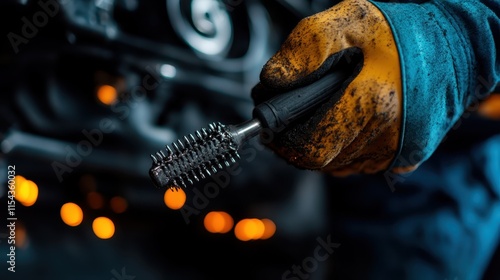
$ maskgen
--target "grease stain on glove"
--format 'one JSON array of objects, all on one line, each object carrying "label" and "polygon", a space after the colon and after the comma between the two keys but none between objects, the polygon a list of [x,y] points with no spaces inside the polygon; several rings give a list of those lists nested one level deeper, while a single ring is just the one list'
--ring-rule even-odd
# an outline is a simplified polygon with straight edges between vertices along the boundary
[{"label": "grease stain on glove", "polygon": [[362,55],[363,59],[358,72],[354,72],[340,100],[334,104],[332,100],[324,104],[310,117],[278,134],[268,146],[294,166],[304,169],[321,170],[337,176],[364,173],[376,173],[389,167],[398,149],[400,138],[402,99],[401,72],[397,47],[389,25],[381,12],[370,2],[363,0],[346,0],[327,10],[303,19],[294,29],[276,54],[266,63],[261,72],[261,83],[269,90],[280,92],[314,82],[330,69],[335,67],[340,58],[348,55],[347,60],[357,54]]}]

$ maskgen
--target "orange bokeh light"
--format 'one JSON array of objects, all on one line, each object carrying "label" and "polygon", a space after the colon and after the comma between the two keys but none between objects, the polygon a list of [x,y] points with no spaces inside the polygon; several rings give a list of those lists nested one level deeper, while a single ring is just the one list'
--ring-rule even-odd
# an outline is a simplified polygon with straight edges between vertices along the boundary
[{"label": "orange bokeh light", "polygon": [[115,229],[114,222],[113,224],[112,220],[106,217],[99,217],[95,219],[94,220],[92,224],[92,228],[96,236],[102,239],[108,239],[112,237],[114,235]]},{"label": "orange bokeh light", "polygon": [[479,104],[478,112],[482,115],[489,118],[497,120],[500,120],[500,94],[496,93],[497,94],[492,94],[483,102]]},{"label": "orange bokeh light", "polygon": [[16,223],[16,227],[15,230],[16,234],[15,239],[16,242],[15,243],[16,247],[23,248],[27,247],[28,245],[28,236],[27,231],[23,223]]},{"label": "orange bokeh light", "polygon": [[174,210],[178,210],[178,209],[182,208],[186,200],[186,195],[184,191],[180,188],[175,189],[169,188],[165,191],[164,197],[164,201],[167,207]]},{"label": "orange bokeh light", "polygon": [[263,234],[261,237],[261,239],[267,239],[271,237],[275,234],[276,230],[276,226],[274,222],[272,220],[268,219],[262,219],[261,221],[263,222],[265,229]]},{"label": "orange bokeh light", "polygon": [[235,227],[235,234],[238,239],[244,241],[253,240],[261,238],[263,236],[265,228],[264,224],[261,220],[254,218],[250,218],[252,219],[243,219],[238,222]]},{"label": "orange bokeh light", "polygon": [[223,211],[219,211],[219,212],[222,216],[224,219],[224,226],[220,232],[221,233],[226,233],[230,231],[233,228],[234,222],[233,218],[228,213]]},{"label": "orange bokeh light", "polygon": [[274,235],[276,228],[275,223],[268,219],[246,218],[248,219],[243,219],[238,222],[235,227],[234,231],[236,238],[242,241],[246,241],[260,239],[267,239]]},{"label": "orange bokeh light", "polygon": [[71,202],[68,202],[63,205],[60,210],[60,214],[63,221],[65,223],[70,226],[77,226],[82,222],[83,218],[83,212],[81,208],[76,204]]},{"label": "orange bokeh light", "polygon": [[231,216],[227,213],[223,211],[212,211],[207,214],[204,219],[204,225],[207,230],[208,231],[212,233],[226,233],[232,229],[234,222]]},{"label": "orange bokeh light", "polygon": [[125,198],[118,196],[114,196],[110,201],[110,206],[113,212],[114,211],[116,213],[124,213],[128,206],[128,204]]},{"label": "orange bokeh light", "polygon": [[249,221],[248,219],[242,219],[244,220],[240,220],[235,226],[234,231],[236,238],[242,241],[247,241],[251,239],[251,236],[248,234],[247,229]]},{"label": "orange bokeh light", "polygon": [[101,209],[104,205],[104,199],[102,195],[100,193],[96,192],[89,192],[87,195],[87,203],[91,209]]},{"label": "orange bokeh light", "polygon": [[248,233],[251,237],[253,239],[260,239],[263,235],[265,230],[265,226],[263,222],[259,219],[254,218],[252,219],[251,220],[252,225],[253,224],[249,230],[248,228]]},{"label": "orange bokeh light", "polygon": [[15,181],[16,186],[19,185],[25,181],[26,181],[26,178],[20,175],[16,175],[14,179]]},{"label": "orange bokeh light", "polygon": [[23,176],[19,175],[15,176],[15,197],[22,205],[27,206],[32,206],[36,201],[38,197],[38,187],[34,182],[23,177]]},{"label": "orange bokeh light", "polygon": [[113,86],[107,85],[101,85],[97,90],[97,97],[99,101],[106,105],[111,105],[117,101],[118,95],[117,91]]}]

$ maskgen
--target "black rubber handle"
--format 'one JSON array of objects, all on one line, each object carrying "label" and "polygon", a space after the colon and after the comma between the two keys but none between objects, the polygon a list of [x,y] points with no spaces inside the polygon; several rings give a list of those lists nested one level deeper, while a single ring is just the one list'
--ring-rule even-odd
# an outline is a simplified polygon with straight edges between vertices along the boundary
[{"label": "black rubber handle", "polygon": [[276,96],[256,106],[253,111],[253,117],[258,119],[264,127],[268,128],[275,132],[280,132],[289,124],[309,112],[328,99],[334,96],[339,100],[341,94],[340,87],[347,77],[345,72],[337,70],[329,73],[317,81],[309,85],[299,88],[290,91]]}]

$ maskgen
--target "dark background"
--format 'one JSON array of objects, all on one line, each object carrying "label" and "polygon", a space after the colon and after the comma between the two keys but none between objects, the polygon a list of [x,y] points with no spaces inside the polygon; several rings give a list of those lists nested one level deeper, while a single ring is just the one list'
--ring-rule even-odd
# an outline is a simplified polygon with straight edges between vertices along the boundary
[{"label": "dark background", "polygon": [[[363,211],[343,200],[353,196],[378,208],[376,198],[364,192],[364,185],[340,186],[337,193],[327,189],[324,175],[291,167],[254,139],[242,147],[246,151],[238,163],[240,174],[229,176],[229,183],[201,208],[195,190],[203,191],[210,178],[186,189],[187,205],[200,211],[186,218],[178,211],[167,208],[163,200],[164,190],[155,188],[149,179],[150,155],[183,136],[214,122],[237,124],[250,118],[253,105],[249,91],[258,82],[260,69],[300,19],[328,6],[328,1],[238,1],[181,0],[51,1],[17,1],[9,0],[0,2],[2,46],[0,57],[0,200],[2,222],[0,229],[1,279],[281,279],[286,272],[313,255],[320,239],[335,242],[340,245],[326,261],[321,262],[303,279],[326,279],[330,269],[335,268],[341,255],[351,251],[342,264],[352,280],[362,273],[358,265],[371,256],[363,251],[364,242],[352,244],[334,233],[329,221],[333,212],[340,218]],[[6,183],[7,165],[15,165],[17,174],[35,182],[40,190],[34,206],[16,205],[17,238],[24,238],[16,250],[16,274],[6,272],[7,230],[4,224],[7,211]],[[209,211],[226,211],[237,221],[246,218],[269,218],[275,222],[278,230],[270,239],[244,242],[237,239],[232,231],[225,234],[212,234],[203,227],[203,218]],[[83,209],[84,219],[78,227],[67,226],[60,218],[60,207],[67,202],[77,203]],[[88,140],[83,132],[100,130],[102,140],[71,166],[68,160],[81,142]],[[113,220],[117,231],[111,239],[101,240],[92,232],[92,220],[99,216],[106,216]],[[110,106],[101,103],[96,96],[97,87],[104,84],[114,85],[118,90],[118,102]],[[126,211],[118,214],[110,209],[110,199],[116,196],[124,197],[129,205]],[[104,204],[96,209],[88,200],[89,192],[100,193]],[[491,264],[485,279],[497,279],[498,266]],[[112,131],[102,133],[101,121],[111,121]],[[161,75],[163,65],[175,70],[175,75]],[[389,185],[381,182],[380,193],[392,194]],[[70,169],[57,172],[54,167],[59,162]],[[190,14],[196,6],[201,7],[200,18]],[[377,211],[365,219],[377,218]]]}]

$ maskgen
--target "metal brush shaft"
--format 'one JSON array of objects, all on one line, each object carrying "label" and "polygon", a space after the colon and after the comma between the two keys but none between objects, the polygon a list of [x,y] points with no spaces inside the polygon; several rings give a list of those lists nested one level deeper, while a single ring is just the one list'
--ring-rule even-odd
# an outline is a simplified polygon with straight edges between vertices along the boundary
[{"label": "metal brush shaft", "polygon": [[239,158],[238,150],[243,143],[259,134],[264,127],[276,133],[281,131],[287,126],[311,111],[328,98],[334,98],[336,102],[341,96],[340,88],[347,75],[343,72],[332,72],[312,84],[276,96],[256,106],[253,111],[253,119],[240,124],[226,126],[219,123],[210,124],[208,129],[204,128],[188,136],[184,136],[184,141],[179,140],[172,144],[173,148],[167,146],[166,153],[160,151],[151,156],[153,164],[150,170],[150,176],[156,187],[183,187],[210,176],[223,168],[223,165],[228,166]]},{"label": "metal brush shaft", "polygon": [[250,120],[237,125],[229,125],[229,127],[228,128],[233,138],[233,140],[238,147],[245,142],[251,138],[252,138],[259,134],[262,128],[262,126],[259,120],[257,119],[252,119]]}]

